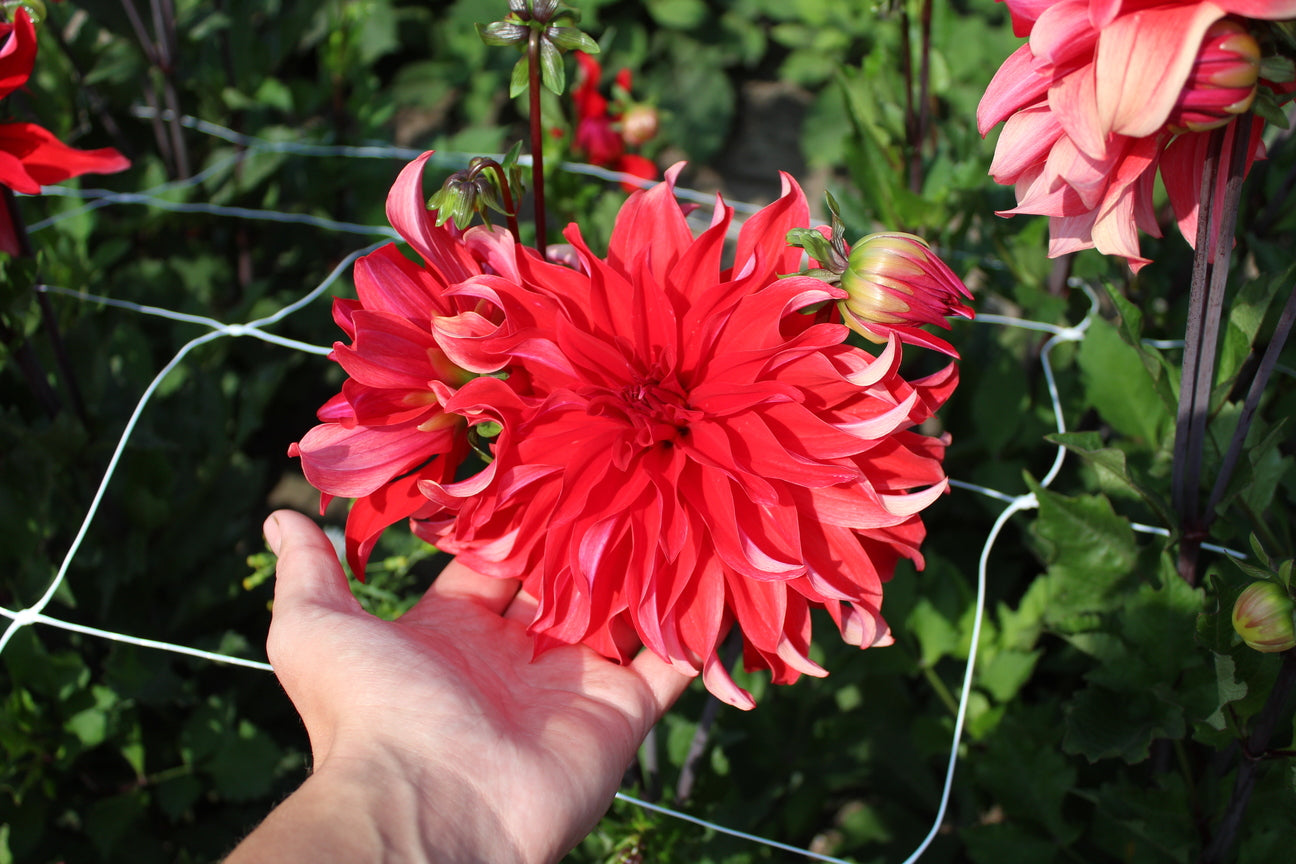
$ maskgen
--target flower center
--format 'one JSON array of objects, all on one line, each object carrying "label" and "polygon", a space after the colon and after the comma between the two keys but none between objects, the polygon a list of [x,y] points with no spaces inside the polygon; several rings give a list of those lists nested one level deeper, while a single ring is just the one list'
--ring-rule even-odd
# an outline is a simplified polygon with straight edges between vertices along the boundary
[{"label": "flower center", "polygon": [[690,424],[702,417],[702,412],[689,406],[686,390],[673,377],[670,381],[639,380],[627,385],[618,391],[606,391],[590,400],[588,410],[590,414],[622,419],[628,427],[627,434],[614,457],[619,464],[634,452],[659,445],[666,448],[673,447],[680,438],[688,435]]}]

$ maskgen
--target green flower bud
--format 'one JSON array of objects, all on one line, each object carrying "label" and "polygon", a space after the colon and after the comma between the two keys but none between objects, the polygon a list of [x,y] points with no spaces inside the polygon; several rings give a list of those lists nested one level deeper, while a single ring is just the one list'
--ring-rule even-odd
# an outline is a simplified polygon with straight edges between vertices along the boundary
[{"label": "green flower bud", "polygon": [[1276,582],[1259,581],[1252,584],[1240,594],[1233,608],[1232,621],[1234,629],[1248,646],[1263,653],[1277,653],[1296,647],[1296,621],[1293,616],[1295,604],[1286,589]]}]

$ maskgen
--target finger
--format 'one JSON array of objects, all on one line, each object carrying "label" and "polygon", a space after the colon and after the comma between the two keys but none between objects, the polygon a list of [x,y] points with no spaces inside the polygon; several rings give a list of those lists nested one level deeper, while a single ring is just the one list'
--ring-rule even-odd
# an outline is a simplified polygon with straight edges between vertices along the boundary
[{"label": "finger", "polygon": [[650,650],[644,649],[630,662],[630,667],[647,685],[652,695],[656,710],[655,722],[671,707],[696,676],[686,674],[660,658]]},{"label": "finger", "polygon": [[526,590],[519,590],[504,611],[504,618],[528,626],[534,621],[538,608],[538,600]]},{"label": "finger", "polygon": [[314,521],[302,514],[288,510],[281,510],[272,514],[262,526],[268,543],[278,557],[274,597],[274,612],[276,616],[286,613],[293,614],[313,608],[319,608],[337,611],[355,611],[360,606],[351,593],[333,545]]},{"label": "finger", "polygon": [[520,584],[518,580],[486,576],[471,569],[456,558],[451,560],[437,577],[412,612],[417,610],[426,603],[437,598],[468,600],[484,607],[497,614],[502,613],[516,595]]}]

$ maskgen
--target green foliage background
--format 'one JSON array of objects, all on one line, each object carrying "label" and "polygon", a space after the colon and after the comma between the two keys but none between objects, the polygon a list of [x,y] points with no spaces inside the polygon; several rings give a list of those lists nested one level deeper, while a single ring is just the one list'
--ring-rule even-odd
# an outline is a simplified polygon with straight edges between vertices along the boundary
[{"label": "green foliage background", "polygon": [[[1291,353],[1265,399],[1211,539],[1250,554],[1250,573],[1208,553],[1205,584],[1191,588],[1176,575],[1168,492],[1179,352],[1142,341],[1183,336],[1190,252],[1174,231],[1144,245],[1157,262],[1138,277],[1095,254],[1048,262],[1044,220],[994,218],[1013,198],[985,176],[993,146],[975,133],[974,107],[996,67],[1016,46],[1002,4],[975,0],[933,6],[928,135],[907,138],[905,54],[921,43],[917,2],[871,8],[846,0],[590,0],[580,6],[610,68],[634,68],[636,94],[662,108],[663,130],[649,155],[693,161],[684,182],[773,194],[778,166],[834,191],[856,236],[880,226],[924,233],[976,291],[978,312],[1088,329],[1050,352],[1067,431],[1059,436],[1040,358],[1048,334],[996,324],[956,325],[964,383],[940,419],[953,436],[949,475],[1014,496],[1034,492],[1039,507],[1011,519],[988,561],[988,601],[953,801],[925,862],[1195,861],[1229,802],[1244,740],[1285,661],[1237,645],[1226,617],[1233,598],[1257,574],[1279,578],[1292,553]],[[219,165],[238,145],[131,113],[166,106],[264,139],[332,144],[392,143],[457,152],[501,152],[522,130],[520,108],[505,97],[513,55],[481,46],[471,25],[504,14],[485,3],[394,0],[177,0],[172,42],[145,23],[146,48],[118,2],[74,0],[50,6],[32,86],[7,101],[5,112],[44,123],[76,146],[118,146],[135,161],[129,173],[80,183],[134,192]],[[33,235],[40,261],[2,263],[0,403],[0,605],[20,610],[41,597],[75,534],[123,427],[143,388],[195,328],[60,295],[42,315],[32,281],[235,322],[268,314],[302,295],[369,238],[122,204],[79,214]],[[958,489],[930,509],[926,569],[896,573],[884,607],[898,644],[862,653],[836,643],[825,620],[817,659],[833,674],[776,690],[754,675],[755,712],[718,711],[696,687],[660,725],[626,789],[729,826],[863,862],[898,862],[918,844],[936,812],[971,633],[979,552],[1005,502]],[[271,675],[40,627],[22,628],[0,656],[0,862],[214,862],[305,776],[308,748],[298,720]],[[112,631],[261,659],[271,588],[258,525],[273,505],[311,506],[285,453],[341,379],[331,362],[248,339],[219,339],[194,351],[147,408],[50,615]],[[1282,133],[1249,180],[1206,460],[1212,477],[1291,273],[1293,147]],[[165,196],[382,226],[384,197],[399,162],[261,152]],[[787,860],[783,854],[619,804],[570,860],[716,862]],[[1279,752],[1265,761],[1232,861],[1281,861],[1292,832],[1293,763]],[[397,528],[379,551],[378,573],[357,592],[379,614],[395,615],[433,579],[439,560]],[[604,228],[621,192],[556,177],[558,214]],[[288,319],[275,332],[323,346],[337,338],[326,299]],[[29,224],[79,206],[72,198],[22,199]],[[1285,709],[1271,749],[1291,750],[1292,715]],[[1068,453],[1060,475],[1042,488],[1059,445]],[[1170,529],[1170,538],[1134,532],[1132,522]]]}]

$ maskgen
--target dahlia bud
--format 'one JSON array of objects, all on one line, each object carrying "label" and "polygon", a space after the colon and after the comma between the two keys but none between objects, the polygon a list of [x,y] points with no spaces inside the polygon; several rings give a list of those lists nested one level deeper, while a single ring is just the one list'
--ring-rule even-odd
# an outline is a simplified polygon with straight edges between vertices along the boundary
[{"label": "dahlia bud", "polygon": [[627,145],[634,147],[640,146],[652,139],[657,134],[659,126],[659,119],[657,111],[653,106],[645,104],[632,104],[622,115],[620,119],[622,138]]},{"label": "dahlia bud", "polygon": [[851,250],[846,268],[840,278],[840,285],[850,295],[837,303],[846,325],[871,341],[885,343],[892,332],[903,342],[925,346],[954,357],[959,355],[946,341],[919,329],[922,325],[935,324],[949,330],[946,316],[973,317],[972,310],[960,301],[972,298],[965,285],[920,237],[908,234],[892,232],[872,234],[857,242]]},{"label": "dahlia bud", "polygon": [[1277,653],[1296,647],[1296,621],[1293,616],[1294,606],[1292,598],[1283,586],[1275,582],[1259,581],[1252,584],[1239,595],[1233,609],[1232,620],[1234,629],[1248,646],[1263,653]]},{"label": "dahlia bud", "polygon": [[1255,97],[1261,64],[1261,48],[1243,23],[1233,19],[1223,19],[1216,22],[1208,29],[1188,79],[1166,123],[1172,131],[1200,132],[1220,127],[1249,110]]}]

